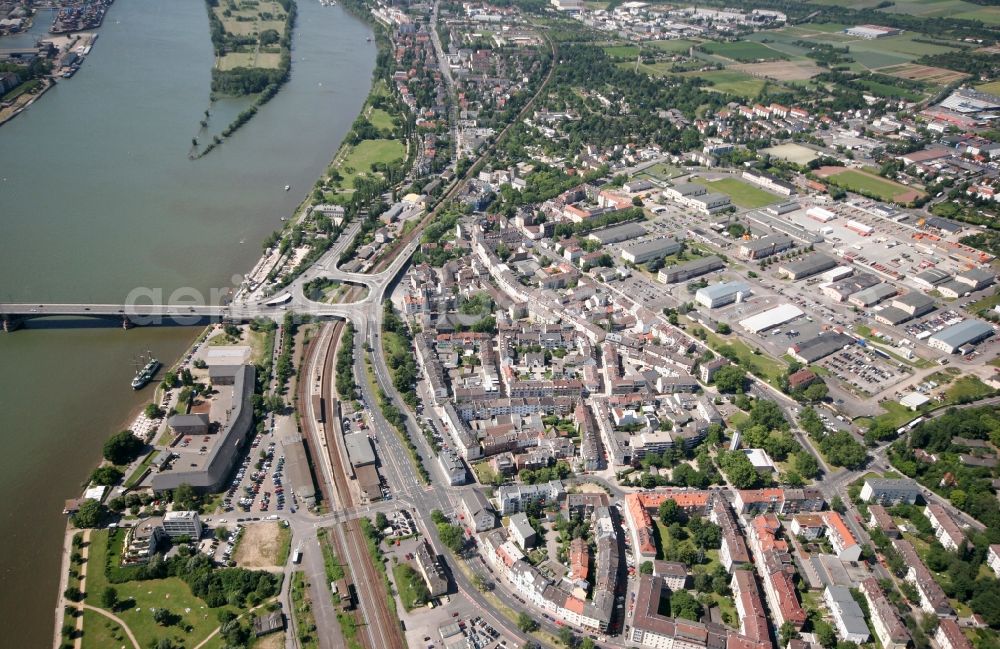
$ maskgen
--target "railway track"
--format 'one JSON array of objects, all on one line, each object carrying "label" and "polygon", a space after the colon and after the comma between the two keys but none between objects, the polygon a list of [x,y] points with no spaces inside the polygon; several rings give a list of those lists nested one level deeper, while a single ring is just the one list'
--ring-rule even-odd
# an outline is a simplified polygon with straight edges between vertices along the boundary
[{"label": "railway track", "polygon": [[[398,618],[389,611],[388,594],[383,577],[373,564],[373,559],[368,551],[367,541],[358,519],[353,519],[336,526],[335,531],[330,537],[337,555],[343,558],[351,574],[364,620],[365,631],[358,636],[367,649],[407,649],[401,633]],[[305,380],[299,383],[299,404],[308,404],[307,416],[303,417],[303,428],[311,431],[310,443],[317,451],[317,470],[320,450],[324,446],[319,437],[321,433],[315,422],[310,390],[313,372],[320,368],[320,394],[326,399],[333,399],[336,357],[345,322],[324,325],[317,336],[310,342],[306,351]],[[322,492],[332,507],[352,508],[355,504],[338,440],[328,435],[325,446],[330,469],[329,481],[325,476],[320,482]],[[336,410],[331,405],[327,408],[325,431],[335,431]]]}]

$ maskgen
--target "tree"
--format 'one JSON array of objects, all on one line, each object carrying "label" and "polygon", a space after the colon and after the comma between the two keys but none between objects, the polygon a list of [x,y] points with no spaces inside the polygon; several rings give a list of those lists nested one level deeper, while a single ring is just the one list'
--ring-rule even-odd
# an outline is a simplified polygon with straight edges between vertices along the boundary
[{"label": "tree", "polygon": [[102,591],[101,598],[101,602],[103,607],[113,612],[118,604],[118,592],[113,586],[108,586]]},{"label": "tree", "polygon": [[670,604],[671,616],[679,618],[683,618],[696,621],[700,619],[703,609],[702,604],[696,599],[686,590],[679,590],[672,593],[670,597]]},{"label": "tree", "polygon": [[685,518],[683,510],[679,506],[676,501],[668,498],[661,503],[658,512],[663,523],[668,526],[676,522],[684,522]]},{"label": "tree", "polygon": [[153,608],[152,615],[154,621],[161,626],[170,626],[176,622],[176,617],[168,608],[163,607],[161,608]]},{"label": "tree", "polygon": [[144,443],[129,430],[123,430],[111,436],[105,443],[103,449],[104,458],[115,465],[123,465],[127,464],[137,457],[144,447]]},{"label": "tree", "polygon": [[644,561],[640,566],[639,570],[641,574],[649,575],[653,573],[653,563],[650,561]]},{"label": "tree", "polygon": [[105,514],[106,510],[104,506],[98,501],[93,499],[87,499],[80,505],[78,510],[72,517],[73,525],[79,528],[94,528],[98,527]]},{"label": "tree", "polygon": [[530,633],[538,628],[538,623],[528,614],[522,611],[518,613],[517,621],[517,625],[520,630],[525,633]]},{"label": "tree", "polygon": [[837,642],[837,638],[836,633],[832,625],[823,620],[814,620],[814,631],[820,643],[824,648],[829,649],[836,646]]},{"label": "tree", "polygon": [[558,639],[565,647],[573,647],[576,639],[571,629],[565,626],[560,626],[558,633]]},{"label": "tree", "polygon": [[177,487],[173,494],[173,503],[180,506],[186,510],[198,510],[201,504],[201,498],[191,485],[184,483]]},{"label": "tree", "polygon": [[827,397],[829,391],[827,385],[821,381],[816,381],[805,388],[802,394],[803,399],[812,402],[816,402],[821,401]]},{"label": "tree", "polygon": [[785,621],[781,626],[779,630],[780,646],[784,647],[787,646],[790,640],[797,637],[798,633],[794,625],[791,621]]},{"label": "tree", "polygon": [[124,474],[114,466],[108,465],[104,465],[94,470],[91,475],[90,479],[93,484],[101,486],[112,486],[118,483]]},{"label": "tree", "polygon": [[740,393],[744,392],[747,379],[746,371],[735,365],[727,365],[717,370],[714,379],[714,383],[718,390],[723,393]]},{"label": "tree", "polygon": [[387,517],[383,512],[377,512],[375,519],[375,526],[377,530],[381,531],[386,529],[389,525]]},{"label": "tree", "polygon": [[746,454],[739,451],[720,452],[719,459],[720,468],[724,471],[729,482],[738,489],[748,489],[758,487],[761,482],[760,476]]},{"label": "tree", "polygon": [[799,473],[802,477],[811,479],[816,477],[819,473],[819,464],[816,458],[805,449],[794,454],[793,459],[793,464],[795,471]]}]

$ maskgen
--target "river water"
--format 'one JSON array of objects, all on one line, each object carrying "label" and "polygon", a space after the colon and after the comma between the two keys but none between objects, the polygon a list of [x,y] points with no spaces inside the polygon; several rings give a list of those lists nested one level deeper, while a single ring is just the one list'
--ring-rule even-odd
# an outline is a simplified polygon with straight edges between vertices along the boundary
[{"label": "river water", "polygon": [[[232,287],[233,275],[248,272],[259,254],[261,241],[308,193],[357,115],[369,88],[376,52],[367,27],[337,7],[322,7],[314,0],[300,0],[291,79],[276,97],[226,143],[202,160],[190,161],[186,155],[208,102],[212,58],[204,0],[118,0],[109,11],[93,51],[73,79],[63,80],[24,113],[0,128],[0,302],[60,301],[119,302],[136,286],[162,290],[165,299],[177,288],[190,287],[207,295],[210,289]],[[64,523],[62,501],[75,496],[99,459],[103,440],[126,423],[131,412],[150,398],[152,387],[134,394],[129,387],[134,356],[147,350],[171,364],[191,341],[196,329],[174,328],[122,329],[103,327],[62,328],[40,323],[0,338],[0,598],[0,619],[6,647],[45,647],[50,645]],[[239,101],[214,107],[213,126],[221,130],[226,114],[238,109]]]}]

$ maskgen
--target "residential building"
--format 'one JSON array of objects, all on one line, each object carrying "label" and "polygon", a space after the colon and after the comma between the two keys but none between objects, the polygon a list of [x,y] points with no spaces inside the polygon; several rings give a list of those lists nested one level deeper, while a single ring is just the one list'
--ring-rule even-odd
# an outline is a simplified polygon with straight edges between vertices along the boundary
[{"label": "residential building", "polygon": [[937,631],[933,637],[941,649],[973,649],[974,646],[964,634],[956,621],[949,618],[944,618],[939,621],[939,625]]},{"label": "residential building", "polygon": [[685,564],[678,562],[662,561],[658,560],[653,562],[653,575],[663,578],[666,588],[672,591],[676,591],[684,588],[687,578],[687,569]]},{"label": "residential building", "polygon": [[919,485],[913,480],[904,478],[900,479],[885,479],[867,478],[859,494],[860,499],[865,502],[873,502],[884,505],[893,505],[905,502],[913,505],[921,493]]},{"label": "residential building", "polygon": [[959,546],[965,537],[961,528],[957,525],[952,517],[942,505],[932,503],[925,506],[923,514],[930,522],[935,531],[935,535],[945,549],[953,551],[957,550]]},{"label": "residential building", "polygon": [[898,538],[900,533],[898,528],[885,508],[881,505],[872,503],[868,507],[870,517],[868,522],[870,527],[880,529],[888,538]]},{"label": "residential building", "polygon": [[1000,578],[1000,544],[991,544],[987,554],[987,563],[991,569],[995,572],[998,578]]},{"label": "residential building", "polygon": [[448,589],[448,580],[444,567],[436,553],[433,552],[427,541],[418,544],[414,554],[414,559],[418,570],[426,582],[431,597],[438,597],[447,593]]},{"label": "residential building", "polygon": [[867,642],[870,635],[862,609],[854,599],[849,589],[842,586],[827,586],[824,592],[824,600],[828,607],[834,620],[838,635],[842,640],[858,644]]},{"label": "residential building", "polygon": [[913,547],[907,540],[897,539],[893,541],[893,546],[900,555],[905,565],[909,567],[905,579],[916,587],[920,598],[921,609],[928,613],[940,616],[949,616],[955,614],[947,597],[931,573],[926,567]]},{"label": "residential building", "polygon": [[501,515],[506,515],[520,511],[522,506],[527,502],[539,502],[543,504],[561,499],[565,494],[565,489],[560,481],[555,480],[544,484],[528,485],[505,485],[498,488],[496,493],[497,509]]},{"label": "residential building", "polygon": [[537,535],[526,514],[520,512],[512,515],[509,518],[508,531],[512,539],[514,539],[522,549],[527,550],[535,546]]},{"label": "residential building", "polygon": [[872,626],[881,644],[883,649],[906,649],[911,640],[909,632],[900,617],[897,608],[890,602],[874,577],[870,577],[861,582],[860,589],[868,603]]},{"label": "residential building", "polygon": [[460,504],[461,510],[473,531],[477,533],[491,529],[496,526],[496,512],[483,493],[477,489],[472,489],[461,492]]}]

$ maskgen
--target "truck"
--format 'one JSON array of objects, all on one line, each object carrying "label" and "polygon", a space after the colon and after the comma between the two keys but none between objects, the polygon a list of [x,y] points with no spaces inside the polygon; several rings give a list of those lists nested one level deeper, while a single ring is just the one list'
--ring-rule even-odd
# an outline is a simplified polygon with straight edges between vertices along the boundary
[{"label": "truck", "polygon": [[292,561],[295,564],[300,564],[302,557],[302,552],[301,548],[296,548],[293,554]]}]

